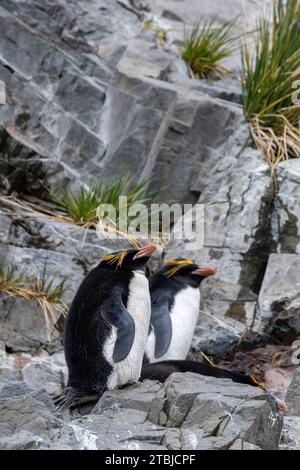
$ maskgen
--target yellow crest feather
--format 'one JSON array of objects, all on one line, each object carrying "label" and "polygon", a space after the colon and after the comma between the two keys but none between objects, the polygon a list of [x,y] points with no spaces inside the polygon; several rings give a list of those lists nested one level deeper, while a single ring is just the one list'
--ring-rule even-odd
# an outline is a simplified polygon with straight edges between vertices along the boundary
[{"label": "yellow crest feather", "polygon": [[171,266],[170,271],[169,269],[166,273],[167,278],[172,276],[179,270],[184,266],[188,265],[193,264],[193,261],[188,259],[181,260],[171,259],[169,260],[168,260],[166,264]]},{"label": "yellow crest feather", "polygon": [[103,259],[104,260],[108,261],[109,264],[112,264],[117,263],[116,269],[121,266],[123,262],[126,255],[126,250],[121,250],[120,252],[114,253],[109,254],[104,256]]}]

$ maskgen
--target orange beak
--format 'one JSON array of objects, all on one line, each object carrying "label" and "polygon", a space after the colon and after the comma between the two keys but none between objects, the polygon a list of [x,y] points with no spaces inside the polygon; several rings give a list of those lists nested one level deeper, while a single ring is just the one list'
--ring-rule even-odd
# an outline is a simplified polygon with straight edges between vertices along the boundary
[{"label": "orange beak", "polygon": [[217,271],[216,270],[215,268],[211,267],[205,267],[201,268],[197,268],[196,270],[192,271],[192,274],[198,275],[203,277],[212,276],[210,275],[215,275]]},{"label": "orange beak", "polygon": [[144,257],[149,257],[155,252],[157,248],[155,244],[151,243],[149,243],[140,249],[134,257],[133,260]]}]

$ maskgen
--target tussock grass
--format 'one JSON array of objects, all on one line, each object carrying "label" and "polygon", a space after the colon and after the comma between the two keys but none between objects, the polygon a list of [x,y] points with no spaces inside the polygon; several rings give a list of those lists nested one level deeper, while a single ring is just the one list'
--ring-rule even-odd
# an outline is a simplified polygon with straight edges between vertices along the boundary
[{"label": "tussock grass", "polygon": [[76,191],[64,190],[59,194],[52,195],[53,201],[64,209],[73,219],[77,223],[84,226],[93,225],[98,222],[99,218],[97,214],[98,207],[104,204],[111,204],[116,210],[117,218],[119,215],[119,198],[126,195],[128,210],[135,203],[149,204],[154,199],[154,194],[146,195],[147,181],[142,182],[135,186],[132,186],[132,179],[122,176],[112,183],[108,185],[98,184],[93,183],[87,190],[82,184]]},{"label": "tussock grass", "polygon": [[242,45],[242,79],[244,112],[247,119],[251,122],[253,138],[258,148],[262,148],[265,152],[269,163],[274,167],[281,161],[291,157],[300,157],[300,105],[292,102],[295,91],[295,81],[300,79],[300,0],[289,0],[285,3],[279,0],[274,0],[272,15],[268,18],[262,17],[255,35],[253,56],[250,51],[249,45]]},{"label": "tussock grass", "polygon": [[[33,198],[21,200],[10,196],[0,196],[0,202],[6,209],[12,218],[17,217],[17,212],[21,211],[23,217],[44,217],[52,221],[78,225],[86,229],[97,229],[101,234],[109,239],[114,239],[116,235],[128,241],[133,247],[140,248],[140,242],[128,230],[129,224],[135,218],[128,214],[135,204],[143,204],[148,208],[156,199],[161,190],[151,192],[147,192],[148,181],[146,180],[136,185],[133,185],[132,179],[126,176],[122,176],[109,185],[97,184],[94,183],[87,187],[80,185],[78,189],[73,191],[66,189],[56,193],[48,192],[52,203],[48,203]],[[116,214],[116,220],[111,220],[108,213],[97,211],[102,204],[108,204],[114,207]],[[164,236],[158,227],[154,238],[164,243]],[[147,217],[149,226],[151,226],[150,215],[148,210]],[[120,201],[120,196],[126,196],[126,201]],[[147,238],[148,234],[140,232]],[[127,210],[122,210],[125,209],[125,202],[127,205]]]},{"label": "tussock grass", "polygon": [[51,341],[50,326],[50,320],[55,325],[58,319],[58,315],[66,315],[67,308],[62,299],[65,289],[65,281],[62,281],[54,286],[55,278],[47,279],[46,272],[46,264],[40,276],[36,277],[34,276],[26,278],[26,277],[16,274],[14,267],[11,267],[6,269],[0,268],[0,291],[12,297],[20,297],[32,302],[33,301],[38,302],[44,315],[49,342]]},{"label": "tussock grass", "polygon": [[[133,185],[132,179],[127,176],[121,176],[112,183],[107,185],[92,183],[88,189],[82,185],[75,191],[65,190],[58,194],[52,194],[52,200],[61,207],[75,223],[86,228],[100,228],[105,225],[105,234],[108,238],[116,233],[121,236],[134,246],[139,248],[139,243],[127,231],[131,218],[128,213],[134,204],[142,204],[148,207],[153,202],[160,191],[147,193],[148,180],[144,181],[136,185]],[[104,204],[112,205],[116,212],[116,220],[111,220],[106,212],[102,213],[98,211],[99,207]],[[127,217],[119,218],[121,214],[127,213]],[[125,195],[127,199],[122,202],[120,198]],[[125,204],[127,205],[127,211],[124,212]]]},{"label": "tussock grass", "polygon": [[186,61],[193,73],[200,78],[204,78],[213,72],[222,76],[227,71],[224,67],[220,65],[220,61],[231,55],[235,48],[237,38],[232,31],[237,20],[234,19],[220,26],[216,26],[216,20],[209,21],[199,20],[190,28],[185,28],[184,35],[184,42],[181,54],[182,58]]}]

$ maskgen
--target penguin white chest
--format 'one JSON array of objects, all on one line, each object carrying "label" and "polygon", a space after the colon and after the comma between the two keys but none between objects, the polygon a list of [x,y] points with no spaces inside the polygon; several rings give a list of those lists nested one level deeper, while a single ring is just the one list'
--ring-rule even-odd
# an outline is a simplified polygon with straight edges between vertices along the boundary
[{"label": "penguin white chest", "polygon": [[135,271],[129,285],[129,290],[127,302],[127,309],[134,321],[135,325],[135,335],[132,347],[127,357],[123,360],[117,363],[112,363],[113,371],[109,379],[108,388],[112,389],[122,385],[135,382],[139,379],[141,371],[143,359],[149,328],[151,312],[151,304],[148,281],[145,275],[141,272]]},{"label": "penguin white chest", "polygon": [[[191,344],[197,322],[199,314],[200,300],[200,289],[188,286],[176,294],[174,300],[170,313],[172,325],[172,336],[169,348],[165,354],[159,358],[155,358],[153,353],[149,355],[150,362],[155,362],[167,360],[184,360],[188,354]],[[153,338],[153,347],[155,347],[155,338]]]}]

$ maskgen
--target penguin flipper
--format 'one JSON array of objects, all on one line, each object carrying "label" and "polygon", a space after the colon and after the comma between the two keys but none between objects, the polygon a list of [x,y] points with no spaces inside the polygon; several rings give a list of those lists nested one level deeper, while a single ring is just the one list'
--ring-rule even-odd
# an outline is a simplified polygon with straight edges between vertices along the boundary
[{"label": "penguin flipper", "polygon": [[113,359],[115,363],[119,362],[125,359],[128,355],[132,347],[135,335],[135,324],[132,318],[125,320],[118,328],[117,333],[117,337],[113,353]]},{"label": "penguin flipper", "polygon": [[171,342],[172,336],[172,324],[169,310],[168,301],[163,304],[158,306],[157,308],[153,307],[151,317],[151,323],[153,327],[155,336],[155,358],[162,357],[168,350]]},{"label": "penguin flipper", "polygon": [[101,314],[106,321],[117,329],[117,337],[114,348],[113,355],[113,361],[116,363],[125,359],[128,355],[133,345],[135,334],[135,322],[130,314],[123,304],[120,292],[112,292],[112,296],[102,305]]}]

